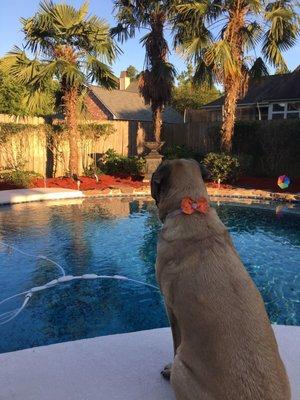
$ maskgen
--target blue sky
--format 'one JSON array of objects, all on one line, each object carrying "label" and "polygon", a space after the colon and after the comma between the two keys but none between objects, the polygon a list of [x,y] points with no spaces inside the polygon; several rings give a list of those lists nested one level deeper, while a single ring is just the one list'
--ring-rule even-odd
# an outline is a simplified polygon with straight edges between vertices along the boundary
[{"label": "blue sky", "polygon": [[[0,6],[0,58],[15,45],[21,46],[23,35],[21,31],[21,25],[19,21],[19,17],[31,17],[38,9],[39,0],[2,0]],[[121,46],[123,52],[113,66],[113,70],[117,75],[131,64],[141,71],[144,60],[144,50],[139,42],[140,35],[130,40]],[[99,16],[107,20],[111,26],[115,24],[113,16],[113,4],[112,0],[90,0],[90,12]],[[289,68],[292,70],[300,64],[300,40],[296,46],[284,54]],[[182,71],[185,66],[183,59],[173,52],[169,59],[175,66],[178,72]],[[68,3],[77,6],[82,5],[82,0],[68,0]]]}]

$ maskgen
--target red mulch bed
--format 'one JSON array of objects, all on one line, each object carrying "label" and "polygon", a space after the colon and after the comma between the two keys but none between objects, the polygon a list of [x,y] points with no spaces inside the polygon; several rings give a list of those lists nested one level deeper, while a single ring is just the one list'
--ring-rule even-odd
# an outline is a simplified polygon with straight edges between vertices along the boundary
[{"label": "red mulch bed", "polygon": [[[266,190],[274,192],[299,193],[300,191],[300,179],[292,180],[288,189],[283,190],[278,187],[277,182],[277,178],[264,178],[242,177],[234,185],[222,184],[220,186],[225,189],[237,187]],[[128,187],[139,188],[144,186],[141,180],[122,176],[118,176],[100,175],[98,184],[94,178],[85,177],[81,177],[81,181],[80,190],[86,190],[116,188]],[[47,187],[60,187],[64,188],[77,189],[77,184],[72,178],[47,178]],[[44,179],[39,179],[34,182],[33,187],[44,187]],[[217,183],[211,182],[207,182],[207,186],[212,187],[218,187]]]},{"label": "red mulch bed", "polygon": [[[123,176],[118,176],[100,175],[98,184],[94,178],[86,177],[81,177],[80,190],[98,190],[118,188],[140,188],[145,186],[141,179],[132,178]],[[288,189],[283,190],[278,187],[277,182],[277,178],[264,178],[242,177],[233,185],[221,184],[220,186],[225,189],[239,187],[250,189],[256,189],[267,190],[272,192],[293,193],[300,193],[300,179],[291,180],[291,183]],[[72,178],[47,178],[47,187],[57,187],[73,189],[77,189],[77,184]],[[19,186],[3,183],[5,182],[0,183],[0,190],[16,189]],[[32,183],[32,187],[44,187],[44,179],[37,179]],[[215,188],[218,187],[217,183],[211,182],[207,182],[207,186]]]},{"label": "red mulch bed", "polygon": [[[233,185],[223,184],[220,185],[220,188],[227,189],[241,188],[252,189],[264,190],[272,192],[291,193],[300,193],[300,179],[291,180],[290,186],[286,189],[281,189],[277,184],[277,178],[267,178],[245,177],[240,177],[237,182]],[[207,182],[207,187],[218,188],[218,184],[213,182]]]},{"label": "red mulch bed", "polygon": [[[139,188],[143,186],[143,184],[141,180],[128,177],[103,175],[99,175],[99,182],[96,182],[96,178],[84,177],[80,177],[80,190],[100,190],[110,188],[110,189],[117,188],[122,188],[126,187]],[[70,189],[78,189],[77,182],[70,178],[62,177],[64,178],[48,178],[46,185],[48,187],[58,187]],[[37,179],[33,182],[32,187],[44,187],[44,179]]]}]

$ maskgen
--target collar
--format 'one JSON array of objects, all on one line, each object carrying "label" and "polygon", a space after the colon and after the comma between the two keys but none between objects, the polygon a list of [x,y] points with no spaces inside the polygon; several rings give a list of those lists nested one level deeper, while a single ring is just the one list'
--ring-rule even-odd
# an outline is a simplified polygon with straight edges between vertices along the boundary
[{"label": "collar", "polygon": [[189,215],[193,214],[194,212],[198,212],[201,214],[206,214],[208,211],[210,207],[208,202],[206,198],[202,197],[201,196],[198,200],[194,200],[190,197],[186,197],[182,199],[181,204],[181,208],[173,211],[167,214],[167,217],[174,217],[178,215],[184,214]]}]

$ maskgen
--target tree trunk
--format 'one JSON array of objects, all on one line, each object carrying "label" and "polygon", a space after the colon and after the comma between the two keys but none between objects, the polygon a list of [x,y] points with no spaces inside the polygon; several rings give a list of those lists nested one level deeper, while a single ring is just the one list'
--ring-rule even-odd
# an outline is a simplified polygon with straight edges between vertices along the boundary
[{"label": "tree trunk", "polygon": [[80,148],[81,150],[80,141],[80,134],[78,128],[77,113],[77,109],[78,93],[77,88],[72,88],[65,91],[64,98],[64,107],[66,124],[68,132],[69,146],[70,151],[69,156],[69,172],[72,177],[75,173],[78,177],[81,173],[80,158]]},{"label": "tree trunk", "polygon": [[249,9],[247,5],[245,6],[243,2],[238,1],[235,7],[235,11],[231,14],[230,19],[224,34],[224,39],[229,43],[232,56],[236,64],[236,72],[226,75],[224,84],[225,90],[225,101],[222,115],[221,142],[221,149],[226,152],[230,152],[232,148],[232,141],[234,133],[234,128],[236,116],[237,104],[237,100],[245,96],[248,84],[248,74],[243,65],[244,47],[243,38],[241,30],[245,27],[245,21],[247,13]]},{"label": "tree trunk", "polygon": [[162,118],[162,111],[161,107],[157,105],[153,105],[152,108],[152,113],[153,127],[154,137],[156,142],[159,143],[161,142],[161,138]]},{"label": "tree trunk", "polygon": [[225,90],[225,98],[222,115],[221,140],[221,150],[228,153],[231,152],[232,146],[232,141],[234,133],[234,128],[236,115],[237,105],[237,101],[239,97],[239,83],[232,81],[230,85],[226,85],[227,87]]}]

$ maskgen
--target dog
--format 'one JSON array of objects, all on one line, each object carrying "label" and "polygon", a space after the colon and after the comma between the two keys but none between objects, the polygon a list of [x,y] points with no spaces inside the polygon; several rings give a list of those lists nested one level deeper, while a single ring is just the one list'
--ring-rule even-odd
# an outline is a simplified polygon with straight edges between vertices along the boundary
[{"label": "dog", "polygon": [[242,263],[232,243],[229,233],[211,206],[197,161],[181,159],[163,162],[152,176],[151,183],[151,193],[157,204],[160,219],[164,224],[160,233],[157,247],[156,276],[164,298],[172,332],[174,347],[174,359],[172,364],[166,366],[162,373],[166,378],[170,378],[177,400],[290,400],[291,396],[289,382],[261,296]]}]

